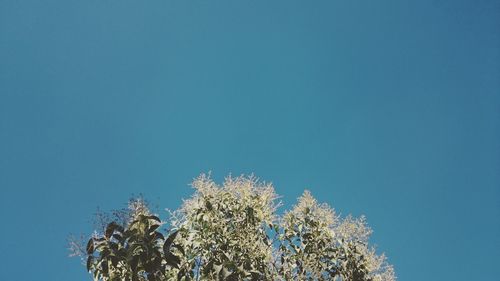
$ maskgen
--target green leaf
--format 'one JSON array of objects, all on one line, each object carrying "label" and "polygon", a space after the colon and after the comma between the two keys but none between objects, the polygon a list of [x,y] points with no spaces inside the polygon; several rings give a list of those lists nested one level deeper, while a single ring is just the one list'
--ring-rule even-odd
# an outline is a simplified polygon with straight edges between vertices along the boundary
[{"label": "green leaf", "polygon": [[162,233],[156,231],[156,232],[153,233],[154,240],[159,240],[157,239],[165,240],[165,239]]},{"label": "green leaf", "polygon": [[168,237],[165,241],[164,245],[162,246],[166,256],[166,253],[170,251],[170,248],[178,233],[178,229],[177,231],[175,231],[171,234]]},{"label": "green leaf", "polygon": [[181,245],[175,244],[171,246],[175,248],[176,248],[180,251],[182,255],[185,255],[185,253],[184,249]]},{"label": "green leaf", "polygon": [[133,272],[137,272],[136,271],[139,261],[139,256],[135,255],[137,256],[133,256],[130,262],[130,265]]},{"label": "green leaf", "polygon": [[87,271],[91,272],[89,271],[91,271],[91,267],[93,262],[94,257],[92,256],[88,256],[86,264]]},{"label": "green leaf", "polygon": [[151,226],[148,228],[148,229],[147,233],[151,233],[155,231],[160,225],[159,224],[155,224]]},{"label": "green leaf", "polygon": [[169,252],[165,254],[165,260],[167,263],[167,265],[177,268],[179,268],[180,260],[180,258],[176,256]]},{"label": "green leaf", "polygon": [[202,270],[203,274],[208,275],[210,272],[212,270],[214,261],[212,260],[210,260],[203,268]]},{"label": "green leaf", "polygon": [[105,260],[101,263],[101,267],[103,276],[107,277],[109,272],[108,262]]},{"label": "green leaf", "polygon": [[113,234],[112,237],[121,242],[123,238],[121,235],[117,234]]},{"label": "green leaf", "polygon": [[214,264],[213,267],[214,268],[216,273],[219,275],[222,269],[222,265],[216,264]]},{"label": "green leaf", "polygon": [[87,244],[86,251],[87,249],[87,254],[91,255],[94,251],[94,241],[92,237],[88,242]]},{"label": "green leaf", "polygon": [[118,225],[114,222],[110,222],[112,223],[109,223],[105,231],[105,236],[106,238],[110,238],[113,234]]},{"label": "green leaf", "polygon": [[110,258],[112,264],[115,268],[118,264],[119,260],[119,258],[114,255],[111,255]]},{"label": "green leaf", "polygon": [[206,200],[208,201],[205,201],[205,205],[207,209],[207,210],[211,211],[213,208],[213,207],[210,201]]},{"label": "green leaf", "polygon": [[232,273],[225,267],[223,267],[221,273],[222,277],[225,279]]},{"label": "green leaf", "polygon": [[153,215],[149,216],[148,216],[145,218],[157,221],[159,223],[161,223],[161,219],[159,217]]}]

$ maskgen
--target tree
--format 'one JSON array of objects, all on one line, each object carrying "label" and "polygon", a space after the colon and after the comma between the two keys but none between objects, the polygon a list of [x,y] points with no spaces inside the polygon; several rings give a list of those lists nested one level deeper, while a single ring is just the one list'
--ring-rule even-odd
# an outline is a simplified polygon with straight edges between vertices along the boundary
[{"label": "tree", "polygon": [[[277,212],[280,203],[272,185],[260,182],[254,177],[228,177],[220,187],[206,175],[201,175],[192,184],[195,190],[191,198],[187,199],[179,209],[170,213],[169,223],[161,221],[159,217],[150,212],[144,200],[140,199],[131,201],[128,212],[120,212],[99,232],[95,232],[88,242],[85,251],[76,243],[72,243],[72,249],[85,257],[87,270],[92,273],[95,280],[122,280],[126,281],[145,280],[302,280],[363,281],[395,281],[394,268],[387,263],[384,255],[377,255],[374,248],[369,246],[368,241],[371,231],[363,217],[356,219],[350,216],[342,219],[326,204],[319,204],[307,190],[291,210],[279,216]],[[165,224],[170,228],[165,235],[161,233],[160,226]]]}]

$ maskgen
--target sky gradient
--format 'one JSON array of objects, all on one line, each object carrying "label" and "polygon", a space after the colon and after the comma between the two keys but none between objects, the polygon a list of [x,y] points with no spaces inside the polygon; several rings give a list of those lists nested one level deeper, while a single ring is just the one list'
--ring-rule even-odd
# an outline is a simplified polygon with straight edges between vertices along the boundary
[{"label": "sky gradient", "polygon": [[305,188],[343,214],[365,215],[374,230],[373,241],[389,258],[400,281],[443,280],[466,281],[491,281],[497,276],[500,247],[500,7],[499,1],[339,1],[288,1],[72,0],[20,1],[0,0],[0,254],[2,281],[41,281],[92,280],[78,260],[68,258],[66,239],[70,233],[90,233],[92,215],[98,207],[108,210],[123,207],[130,195],[142,193],[161,209],[175,209],[192,191],[187,184],[200,173],[210,171],[218,182],[230,173],[234,175],[253,173],[263,180],[273,182],[286,207],[290,206]]}]

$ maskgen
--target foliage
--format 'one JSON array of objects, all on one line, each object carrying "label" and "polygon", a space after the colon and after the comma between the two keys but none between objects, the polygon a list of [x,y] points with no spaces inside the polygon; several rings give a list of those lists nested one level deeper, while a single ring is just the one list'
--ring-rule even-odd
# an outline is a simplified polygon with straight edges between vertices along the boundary
[{"label": "foliage", "polygon": [[93,274],[95,280],[272,280],[395,281],[394,269],[387,263],[384,255],[377,255],[374,248],[367,245],[371,230],[366,224],[365,218],[354,219],[350,216],[342,220],[328,205],[318,203],[307,190],[293,208],[281,216],[276,213],[279,205],[272,185],[263,183],[252,177],[228,177],[222,186],[217,186],[207,175],[202,175],[193,181],[195,192],[192,197],[185,201],[181,208],[171,213],[167,238],[159,230],[163,222],[149,211],[143,200],[131,201],[128,219],[119,223],[115,221],[108,223],[102,234],[94,233],[86,248],[87,270]]},{"label": "foliage", "polygon": [[87,244],[86,249],[87,258],[86,265],[88,271],[93,272],[94,280],[166,280],[169,276],[170,268],[178,267],[180,259],[172,254],[171,250],[176,233],[172,233],[166,240],[163,235],[158,229],[161,225],[161,220],[156,216],[150,214],[142,200],[131,202],[131,216],[129,221],[123,225],[121,225],[113,221],[108,224],[103,234],[100,235],[96,233],[90,239]]}]

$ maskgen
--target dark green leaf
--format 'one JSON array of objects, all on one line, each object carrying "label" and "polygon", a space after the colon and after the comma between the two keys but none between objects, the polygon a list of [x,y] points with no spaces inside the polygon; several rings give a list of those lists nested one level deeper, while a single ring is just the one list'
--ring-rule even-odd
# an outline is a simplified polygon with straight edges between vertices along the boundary
[{"label": "dark green leaf", "polygon": [[184,248],[180,245],[176,244],[175,243],[172,247],[176,248],[180,251],[182,255],[186,255],[185,254]]},{"label": "dark green leaf", "polygon": [[165,240],[165,239],[162,233],[156,231],[156,232],[153,233],[153,236],[155,240],[156,240],[160,239]]},{"label": "dark green leaf", "polygon": [[91,255],[94,251],[94,241],[92,237],[88,242],[87,244],[86,251],[87,249],[87,254]]},{"label": "dark green leaf", "polygon": [[113,255],[109,257],[111,258],[110,259],[113,266],[116,267],[119,261],[119,258]]},{"label": "dark green leaf", "polygon": [[91,267],[93,262],[93,258],[95,257],[92,256],[88,256],[86,264],[87,271],[91,272],[89,271],[91,271]]},{"label": "dark green leaf", "polygon": [[137,272],[136,271],[138,264],[139,260],[139,256],[133,256],[130,262],[130,265],[133,272]]},{"label": "dark green leaf", "polygon": [[176,256],[171,253],[166,253],[165,256],[165,261],[168,263],[166,264],[176,268],[179,268],[180,260],[180,258]]},{"label": "dark green leaf", "polygon": [[113,234],[112,237],[121,242],[123,238],[121,235],[117,234]]},{"label": "dark green leaf", "polygon": [[102,272],[103,276],[107,277],[108,275],[109,270],[108,263],[107,261],[103,261],[101,265]]},{"label": "dark green leaf", "polygon": [[159,217],[152,215],[153,216],[148,216],[147,219],[151,219],[156,221],[160,223],[161,223],[161,221]]},{"label": "dark green leaf", "polygon": [[155,231],[160,225],[159,224],[155,224],[151,226],[150,226],[147,232],[147,233],[151,233]]},{"label": "dark green leaf", "polygon": [[168,237],[165,241],[163,248],[165,255],[170,251],[170,248],[178,233],[178,230],[168,236]]},{"label": "dark green leaf", "polygon": [[109,223],[105,231],[105,236],[106,238],[110,238],[114,232],[116,228],[117,224],[114,222],[110,222],[112,223]]}]

